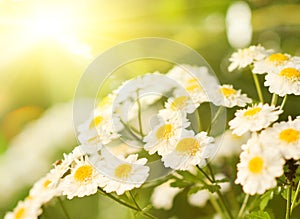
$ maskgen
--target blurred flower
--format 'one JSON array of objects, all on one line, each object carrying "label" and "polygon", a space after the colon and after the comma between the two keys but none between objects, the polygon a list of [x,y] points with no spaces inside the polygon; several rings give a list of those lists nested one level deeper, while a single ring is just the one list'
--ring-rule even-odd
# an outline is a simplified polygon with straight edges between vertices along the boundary
[{"label": "blurred flower", "polygon": [[99,160],[96,164],[96,169],[106,176],[106,181],[103,190],[109,193],[115,192],[119,195],[123,194],[126,191],[131,190],[134,188],[138,188],[144,183],[147,178],[149,174],[149,167],[145,166],[147,159],[145,158],[138,159],[138,155],[130,155],[125,159],[119,159],[111,155],[107,151],[102,151],[103,159]]},{"label": "blurred flower", "polygon": [[174,197],[181,191],[182,191],[182,189],[175,187],[171,187],[170,184],[174,181],[172,180],[168,180],[168,181],[154,188],[151,198],[151,200],[152,204],[155,208],[160,209],[168,210],[172,208],[173,204]]},{"label": "blurred flower", "polygon": [[257,134],[253,134],[252,136],[244,146],[243,144],[243,151],[240,155],[240,163],[236,165],[238,170],[237,175],[236,183],[242,185],[244,192],[251,195],[258,194],[263,194],[267,190],[275,187],[277,183],[275,179],[283,174],[283,166],[285,162],[282,158],[279,152],[275,149],[271,147],[265,147],[263,140],[259,138]]},{"label": "blurred flower", "polygon": [[256,62],[257,61],[264,59],[270,52],[270,50],[267,50],[263,47],[260,45],[256,45],[258,46],[251,46],[248,48],[240,49],[239,48],[237,52],[233,53],[229,59],[229,60],[231,63],[228,68],[228,72],[229,70],[230,72],[236,69],[239,69],[244,68]]},{"label": "blurred flower", "polygon": [[252,72],[256,74],[271,73],[276,72],[278,68],[281,68],[287,65],[295,65],[300,64],[300,57],[292,57],[291,55],[284,53],[286,54],[280,53],[274,53],[261,60],[254,62],[254,67],[252,71]]},{"label": "blurred flower", "polygon": [[264,84],[265,86],[269,86],[269,91],[276,94],[280,96],[284,96],[288,94],[291,94],[300,95],[300,66],[292,66],[290,67],[286,66],[279,70],[279,73],[268,73],[265,78],[265,82]]},{"label": "blurred flower", "polygon": [[274,150],[279,150],[285,159],[292,159],[299,160],[300,158],[300,120],[298,119],[293,120],[289,116],[289,120],[285,122],[285,121],[279,123],[275,123],[272,127],[265,130],[261,133],[261,138],[265,145],[272,148]]},{"label": "blurred flower", "polygon": [[36,205],[35,202],[34,202],[29,199],[28,199],[24,201],[19,201],[16,207],[13,211],[14,212],[8,212],[4,217],[4,219],[36,219],[42,212],[42,211],[39,206]]},{"label": "blurred flower", "polygon": [[216,98],[212,100],[213,103],[218,106],[224,106],[230,108],[234,107],[235,106],[243,107],[246,106],[247,103],[251,103],[253,101],[249,98],[248,98],[246,94],[241,94],[241,90],[235,90],[232,85],[229,85],[225,84],[221,86],[219,86],[218,91],[221,94],[214,97]]},{"label": "blurred flower", "polygon": [[270,106],[267,104],[258,103],[260,104],[256,105],[255,105],[246,109],[237,110],[235,114],[235,118],[230,121],[229,122],[230,129],[233,129],[232,133],[237,135],[240,136],[247,132],[248,131],[258,131],[269,126],[271,123],[277,120],[279,116],[283,111],[278,109],[280,108],[272,105]]},{"label": "blurred flower", "polygon": [[192,165],[201,165],[205,164],[205,159],[211,157],[213,153],[215,148],[213,143],[214,139],[208,136],[206,132],[201,132],[196,135],[194,135],[193,131],[187,131],[182,133],[182,137],[177,144],[174,151],[167,155],[162,157],[162,161],[164,162],[165,167],[169,167],[173,169],[180,170],[186,170]]},{"label": "blurred flower", "polygon": [[74,142],[74,132],[72,119],[72,103],[57,104],[44,113],[41,118],[27,125],[21,133],[13,139],[8,149],[0,158],[0,173],[1,177],[0,184],[0,191],[2,198],[0,199],[0,203],[3,203],[16,192],[25,187],[32,184],[35,180],[43,175],[49,169],[49,165],[53,162],[54,155],[59,151],[68,149]]},{"label": "blurred flower", "polygon": [[[188,196],[188,201],[191,205],[199,207],[204,207],[209,199],[212,198],[217,198],[217,195],[215,194],[211,194],[208,190],[204,189],[205,190],[199,190],[199,191]],[[230,188],[230,183],[228,182],[217,183],[221,187],[220,190],[223,193],[229,190]],[[217,180],[221,180],[225,178],[227,176],[223,175],[225,174],[219,173],[215,175],[215,179]],[[212,196],[214,197],[211,197]]]}]

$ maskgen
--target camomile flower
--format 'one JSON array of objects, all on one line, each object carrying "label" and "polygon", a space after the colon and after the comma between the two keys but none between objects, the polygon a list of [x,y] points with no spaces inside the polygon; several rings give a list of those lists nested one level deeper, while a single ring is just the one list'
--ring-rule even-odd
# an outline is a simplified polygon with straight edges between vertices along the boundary
[{"label": "camomile flower", "polygon": [[24,201],[19,201],[15,209],[11,212],[7,212],[5,216],[4,215],[4,219],[37,219],[40,214],[42,213],[42,208],[41,210],[40,206],[36,205],[36,203],[29,198]]},{"label": "camomile flower", "polygon": [[237,165],[238,172],[237,173],[237,178],[235,182],[237,184],[241,184],[245,193],[252,195],[257,194],[263,194],[267,190],[275,187],[277,183],[275,179],[283,174],[283,166],[285,162],[282,158],[278,150],[275,150],[271,147],[264,147],[264,141],[259,138],[257,134],[254,134],[243,147],[244,151],[240,155],[240,161]]},{"label": "camomile flower", "polygon": [[240,136],[247,132],[248,131],[254,132],[255,131],[259,131],[267,127],[273,122],[277,120],[279,116],[283,111],[272,105],[270,106],[267,104],[258,103],[260,104],[256,105],[255,105],[246,109],[237,110],[235,114],[235,118],[230,121],[229,122],[230,129],[233,129],[232,133],[237,135]]},{"label": "camomile flower", "polygon": [[43,177],[36,182],[30,190],[29,195],[31,196],[29,197],[34,197],[35,201],[36,201],[41,205],[45,204],[53,198],[61,195],[61,191],[57,186],[57,184],[60,178],[60,176],[52,173],[48,173],[45,177]]},{"label": "camomile flower", "polygon": [[179,112],[181,112],[183,115],[193,113],[196,109],[199,106],[194,104],[194,103],[189,96],[183,95],[179,96],[177,96],[169,98],[165,104],[165,108],[171,113],[173,114]]},{"label": "camomile flower", "polygon": [[266,75],[264,84],[265,86],[269,86],[269,91],[276,94],[280,96],[284,96],[290,94],[300,95],[300,68],[296,66],[292,66],[290,67],[286,66],[279,69],[278,73],[269,73]]},{"label": "camomile flower", "polygon": [[292,159],[299,160],[300,158],[300,120],[298,119],[293,120],[289,116],[289,120],[278,123],[275,123],[272,127],[267,129],[261,133],[261,136],[262,140],[266,146],[270,147],[275,150],[278,148],[283,157],[288,160],[288,159]]},{"label": "camomile flower", "polygon": [[189,126],[189,123],[186,119],[181,122],[178,120],[162,121],[156,126],[154,128],[148,135],[144,137],[144,142],[146,143],[144,147],[145,150],[149,152],[149,154],[153,154],[156,152],[160,155],[164,155],[168,154],[174,150],[176,145],[178,141],[181,137],[184,127],[185,128]]},{"label": "camomile flower", "polygon": [[174,181],[172,180],[168,180],[168,181],[154,188],[153,192],[151,196],[151,202],[154,208],[168,210],[172,208],[173,204],[174,197],[180,192],[182,191],[182,189],[175,187],[171,187],[170,184]]},{"label": "camomile flower", "polygon": [[214,96],[212,101],[215,105],[220,106],[224,106],[230,108],[234,107],[235,106],[243,107],[246,106],[247,103],[251,103],[253,101],[249,98],[248,98],[246,94],[241,94],[241,90],[238,90],[234,89],[232,85],[229,85],[225,84],[221,86],[218,86],[218,90],[217,90],[219,94]]},{"label": "camomile flower", "polygon": [[98,161],[96,165],[98,171],[102,172],[106,177],[106,182],[102,189],[108,193],[115,192],[119,195],[121,195],[126,191],[131,190],[135,188],[139,188],[146,180],[149,174],[149,167],[145,165],[148,159],[144,158],[139,159],[137,154],[130,155],[125,159],[118,158],[106,151],[104,149],[102,153],[103,158]]},{"label": "camomile flower", "polygon": [[247,67],[247,66],[252,64],[256,61],[258,61],[264,59],[270,52],[270,50],[266,50],[265,48],[260,45],[256,45],[258,46],[250,46],[249,48],[239,49],[237,52],[233,53],[229,59],[229,60],[231,63],[228,68],[228,72],[229,70],[230,72],[236,69],[239,69]]},{"label": "camomile flower", "polygon": [[112,111],[108,110],[108,112],[104,112],[97,110],[95,110],[88,120],[78,127],[79,134],[78,138],[81,144],[90,144],[99,145],[99,143],[103,144],[107,144],[113,140],[119,137],[118,131],[119,131],[123,128],[118,121],[114,120],[113,116],[112,115]]},{"label": "camomile flower", "polygon": [[212,137],[207,136],[207,132],[201,132],[196,135],[194,135],[193,131],[187,131],[183,133],[181,138],[176,145],[174,151],[167,155],[162,157],[162,161],[164,162],[165,167],[169,167],[173,169],[180,170],[185,170],[189,169],[193,165],[203,165],[206,163],[205,160],[206,158],[210,158],[214,152],[216,146],[213,144],[214,140]]},{"label": "camomile flower", "polygon": [[75,165],[72,166],[70,174],[64,177],[61,182],[60,185],[63,195],[66,195],[68,199],[71,199],[76,196],[77,197],[82,197],[94,194],[97,192],[98,187],[104,186],[105,178],[103,175],[101,175],[88,161],[86,156],[84,160],[83,159],[79,160],[79,159],[75,160]]},{"label": "camomile flower", "polygon": [[288,64],[292,64],[295,65],[300,64],[300,57],[292,57],[291,55],[284,53],[273,53],[275,54],[271,54],[265,58],[259,61],[255,62],[254,63],[254,67],[252,71],[253,73],[257,74],[270,73],[276,71],[277,68],[280,68]]}]

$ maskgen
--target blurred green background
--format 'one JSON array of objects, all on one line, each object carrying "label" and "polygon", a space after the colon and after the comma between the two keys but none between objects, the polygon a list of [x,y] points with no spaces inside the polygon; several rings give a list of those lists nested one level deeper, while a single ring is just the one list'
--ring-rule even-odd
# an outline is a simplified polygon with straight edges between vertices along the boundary
[{"label": "blurred green background", "polygon": [[[0,46],[1,50],[0,65],[0,218],[16,205],[18,199],[24,198],[31,184],[49,170],[52,162],[61,157],[61,153],[69,151],[77,144],[71,121],[72,111],[72,101],[79,79],[93,59],[107,49],[121,42],[141,37],[163,37],[178,41],[187,45],[199,52],[213,68],[222,83],[231,83],[237,88],[241,88],[252,97],[256,98],[256,94],[251,83],[252,79],[250,75],[239,72],[229,73],[227,69],[229,56],[237,48],[259,43],[266,47],[300,56],[300,0],[252,0],[240,2],[229,0],[151,0],[129,0],[125,1],[115,0],[106,1],[98,0],[0,0]],[[97,196],[90,197],[66,202],[67,207],[74,210],[72,219],[82,218],[81,211],[91,213],[87,218],[127,218],[131,215],[121,207]],[[187,206],[184,200],[177,206],[178,218],[204,218],[203,210]],[[55,201],[47,206],[45,215],[41,218],[64,218]],[[297,97],[290,97],[287,104],[288,111],[282,116],[299,114],[300,105]],[[155,66],[139,63],[140,73],[151,72],[155,70],[168,71],[164,64]],[[155,212],[163,218],[169,218],[176,212],[172,210],[166,213]],[[146,189],[142,198],[146,204],[150,191]],[[118,85],[123,78],[114,78],[113,86]],[[210,212],[211,208],[207,206],[206,213]],[[110,216],[112,212],[116,213],[114,217]],[[27,165],[27,159],[32,162]],[[136,69],[138,65],[131,65]],[[34,165],[36,169],[29,169]]]}]

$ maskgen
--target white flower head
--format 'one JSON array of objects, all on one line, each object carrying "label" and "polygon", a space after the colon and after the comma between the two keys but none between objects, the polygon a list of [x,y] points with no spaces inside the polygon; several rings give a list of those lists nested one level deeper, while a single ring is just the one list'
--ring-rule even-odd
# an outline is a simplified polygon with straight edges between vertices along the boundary
[{"label": "white flower head", "polygon": [[300,120],[298,119],[292,120],[290,117],[289,120],[285,122],[285,121],[279,123],[275,123],[272,127],[265,130],[261,133],[261,137],[265,145],[275,150],[278,149],[285,159],[292,159],[299,160],[300,158]]},{"label": "white flower head", "polygon": [[246,109],[237,110],[235,114],[235,118],[230,121],[229,123],[230,129],[233,129],[232,133],[237,135],[240,136],[249,131],[253,132],[254,131],[259,131],[267,127],[273,122],[277,120],[279,116],[283,111],[272,105],[270,106],[267,104],[258,103],[260,104],[256,105],[255,105]]},{"label": "white flower head", "polygon": [[258,61],[254,63],[254,67],[252,71],[253,73],[257,74],[270,73],[276,71],[276,69],[284,66],[289,64],[293,64],[295,65],[300,64],[300,57],[292,57],[292,56],[288,54],[278,53],[275,53],[271,54],[262,60]]},{"label": "white flower head", "polygon": [[158,125],[156,125],[153,129],[144,139],[145,144],[144,149],[150,153],[148,154],[153,154],[156,152],[160,155],[166,155],[170,153],[174,150],[176,145],[178,141],[181,137],[184,127],[185,128],[189,126],[189,122],[185,119],[181,121],[179,120],[166,120],[162,119],[162,121],[160,121]]},{"label": "white flower head", "polygon": [[276,94],[280,96],[282,96],[290,94],[300,95],[300,69],[299,65],[297,66],[286,66],[277,69],[277,72],[271,72],[266,75],[264,84],[265,86],[269,86],[269,91]]},{"label": "white flower head", "polygon": [[240,155],[240,163],[236,165],[238,170],[237,175],[236,183],[242,185],[244,192],[251,195],[258,194],[263,194],[267,190],[275,187],[277,183],[275,179],[283,174],[283,166],[285,162],[282,158],[278,150],[275,150],[270,147],[265,147],[262,140],[255,134],[254,134],[243,147],[245,150]]},{"label": "white flower head", "polygon": [[182,191],[182,189],[175,187],[171,187],[170,184],[174,181],[172,180],[168,180],[168,181],[154,188],[151,198],[151,202],[154,207],[158,209],[161,209],[168,210],[172,208],[173,204],[174,197],[181,191]]},{"label": "white flower head", "polygon": [[246,94],[241,94],[241,90],[238,90],[234,89],[232,85],[228,85],[226,84],[217,87],[219,88],[217,90],[219,94],[214,96],[212,101],[215,105],[220,106],[224,106],[230,108],[234,107],[235,106],[243,107],[247,105],[246,104],[250,103],[253,101],[249,98],[248,98]]},{"label": "white flower head", "polygon": [[7,212],[5,216],[4,215],[4,219],[31,219],[38,218],[38,217],[42,212],[42,208],[41,210],[40,206],[36,205],[36,203],[29,198],[24,201],[19,201],[17,205],[13,211],[11,212]]},{"label": "white flower head", "polygon": [[48,173],[45,177],[43,177],[36,182],[31,189],[29,193],[30,197],[33,197],[35,201],[41,205],[45,204],[53,198],[61,195],[61,191],[57,186],[60,176],[52,173]]},{"label": "white flower head", "polygon": [[167,155],[162,157],[162,161],[163,161],[165,166],[173,169],[180,170],[185,170],[189,169],[193,165],[203,165],[206,163],[205,159],[210,158],[213,154],[215,149],[215,145],[213,144],[214,140],[212,137],[207,136],[207,132],[201,132],[196,135],[194,135],[193,131],[186,131],[176,145],[174,151]]},{"label": "white flower head", "polygon": [[229,60],[231,63],[228,68],[228,69],[230,72],[238,68],[239,69],[244,68],[251,64],[252,64],[256,61],[258,61],[264,59],[270,52],[270,50],[267,50],[263,47],[259,45],[255,46],[251,46],[248,48],[243,49],[239,49],[237,52],[233,53]]},{"label": "white flower head", "polygon": [[174,97],[169,98],[165,105],[165,108],[169,110],[172,114],[176,114],[176,113],[180,112],[184,115],[189,114],[194,112],[198,106],[199,105],[195,105],[191,98],[188,96],[184,95],[178,96],[177,95]]},{"label": "white flower head", "polygon": [[149,167],[145,165],[148,159],[144,158],[138,159],[138,155],[134,154],[135,155],[130,155],[125,159],[118,158],[110,154],[106,151],[104,149],[102,155],[103,159],[99,160],[96,165],[98,171],[101,171],[106,177],[106,181],[104,187],[103,185],[103,190],[109,193],[115,192],[119,195],[123,194],[126,191],[131,190],[135,188],[139,188],[146,180],[149,174]]},{"label": "white flower head", "polygon": [[88,161],[87,157],[84,159],[79,160],[75,160],[75,164],[71,169],[71,173],[63,178],[59,186],[60,186],[63,192],[63,195],[66,195],[68,199],[71,199],[76,196],[78,197],[82,197],[94,194],[97,192],[98,187],[100,187],[104,185],[105,181],[106,180],[104,176],[99,173]]}]

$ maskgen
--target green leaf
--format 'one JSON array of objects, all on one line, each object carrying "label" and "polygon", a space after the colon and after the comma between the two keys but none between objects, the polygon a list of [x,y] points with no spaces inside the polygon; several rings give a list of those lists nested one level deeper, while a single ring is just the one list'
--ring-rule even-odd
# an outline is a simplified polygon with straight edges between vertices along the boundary
[{"label": "green leaf", "polygon": [[252,212],[249,214],[245,216],[245,219],[271,219],[270,214],[269,216],[268,212],[262,211],[256,211]]},{"label": "green leaf", "polygon": [[170,184],[171,187],[184,188],[189,186],[190,184],[190,183],[183,181],[175,180],[177,181],[175,181],[171,183]]},{"label": "green leaf", "polygon": [[262,195],[260,199],[261,199],[260,203],[259,207],[260,205],[260,210],[264,210],[268,204],[271,199],[272,201],[274,194],[273,190],[271,190]]},{"label": "green leaf", "polygon": [[203,185],[203,187],[201,188],[209,190],[209,192],[213,193],[216,192],[222,188],[217,184],[209,184],[211,185],[206,184],[208,185]]},{"label": "green leaf", "polygon": [[205,188],[197,186],[193,186],[188,192],[188,196],[196,193],[201,190],[205,189]]},{"label": "green leaf", "polygon": [[183,177],[183,179],[191,182],[199,182],[199,178],[188,171],[177,171],[177,173]]}]

